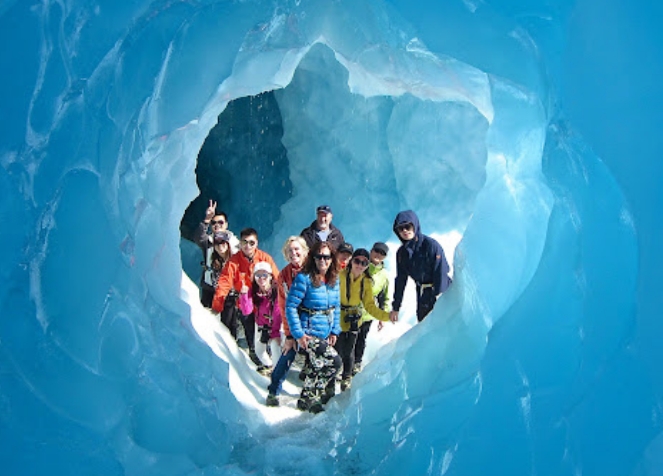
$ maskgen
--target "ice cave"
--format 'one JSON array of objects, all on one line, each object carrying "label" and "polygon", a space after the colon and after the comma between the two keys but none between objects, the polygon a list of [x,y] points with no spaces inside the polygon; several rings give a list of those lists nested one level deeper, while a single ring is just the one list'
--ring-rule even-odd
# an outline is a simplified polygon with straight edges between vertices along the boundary
[{"label": "ice cave", "polygon": [[[1,71],[0,134],[0,277],[0,472],[4,475],[441,475],[663,476],[663,323],[661,319],[663,271],[663,135],[652,130],[663,122],[663,33],[663,6],[653,1],[597,0],[174,0],[94,1],[6,0],[0,4]],[[186,225],[199,217],[208,198],[219,198],[236,231],[251,225],[260,231],[260,245],[282,264],[281,243],[310,223],[316,205],[329,202],[335,209],[335,221],[356,245],[382,241],[398,246],[390,226],[398,210],[417,210],[425,233],[443,241],[453,264],[454,282],[425,321],[416,325],[411,298],[400,321],[373,344],[370,361],[350,391],[337,396],[320,415],[263,406],[266,378],[259,376],[216,317],[199,304],[195,280],[200,252],[186,237]],[[204,163],[205,143],[218,123],[226,126]],[[205,167],[220,197],[211,197],[195,172]]]}]

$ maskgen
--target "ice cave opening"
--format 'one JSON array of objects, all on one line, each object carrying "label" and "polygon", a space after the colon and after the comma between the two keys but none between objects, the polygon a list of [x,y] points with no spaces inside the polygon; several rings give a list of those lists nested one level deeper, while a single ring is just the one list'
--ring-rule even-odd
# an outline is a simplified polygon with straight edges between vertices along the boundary
[{"label": "ice cave opening", "polygon": [[[199,281],[201,254],[192,237],[210,200],[218,201],[218,209],[226,212],[235,234],[249,226],[258,229],[261,248],[270,253],[281,268],[285,263],[280,251],[283,241],[290,235],[296,235],[313,220],[316,205],[327,203],[334,208],[334,223],[342,229],[347,240],[356,246],[368,248],[376,241],[393,242],[392,250],[398,248],[389,223],[398,211],[412,206],[429,222],[422,225],[444,245],[449,262],[453,266],[454,252],[471,217],[475,200],[486,181],[488,119],[472,104],[454,101],[435,101],[410,94],[399,97],[380,95],[367,97],[349,90],[349,73],[328,46],[316,43],[303,57],[286,87],[236,99],[227,103],[205,140],[197,156],[196,180],[200,193],[187,207],[180,225],[182,268],[193,282]],[[402,335],[415,322],[412,289],[408,289],[405,307],[406,327],[385,332],[368,340],[367,363],[376,356],[378,348]],[[395,265],[390,257],[387,262],[393,279]],[[426,194],[427,202],[421,205],[421,194]],[[292,216],[280,216],[284,209]]]},{"label": "ice cave opening", "polygon": [[[6,1],[0,9],[1,63],[3,75],[0,151],[2,316],[0,323],[0,462],[3,474],[199,475],[204,474],[379,474],[547,474],[660,476],[662,457],[660,270],[660,113],[660,6],[651,2],[527,1],[298,0],[74,2]],[[269,127],[271,140],[260,152],[243,143],[227,168],[241,182],[255,178],[279,182],[248,197],[243,190],[228,190],[234,231],[251,224],[262,232],[261,246],[279,260],[279,245],[310,222],[314,205],[325,201],[344,211],[335,218],[356,245],[389,238],[393,216],[399,209],[416,209],[429,234],[463,236],[454,253],[454,282],[430,318],[379,348],[368,374],[321,415],[274,422],[254,405],[264,383],[248,379],[241,396],[233,392],[245,366],[217,327],[196,307],[182,274],[183,267],[197,281],[201,253],[179,234],[189,203],[196,198],[195,159],[222,111],[264,101],[278,106],[280,126]],[[265,210],[257,222],[247,210]],[[252,119],[241,126],[248,130],[261,124]]]}]

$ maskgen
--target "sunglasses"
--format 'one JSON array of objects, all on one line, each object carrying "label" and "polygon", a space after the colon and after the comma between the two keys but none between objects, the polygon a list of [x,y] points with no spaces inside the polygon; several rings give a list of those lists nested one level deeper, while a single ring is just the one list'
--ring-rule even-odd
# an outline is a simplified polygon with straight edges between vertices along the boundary
[{"label": "sunglasses", "polygon": [[358,258],[354,258],[352,262],[362,267],[364,267],[368,266],[368,260]]},{"label": "sunglasses", "polygon": [[406,223],[396,227],[396,229],[398,232],[405,231],[412,231],[414,228],[412,223]]},{"label": "sunglasses", "polygon": [[324,260],[329,261],[332,259],[332,255],[318,254],[313,257],[317,260]]},{"label": "sunglasses", "polygon": [[371,251],[378,254],[382,256],[386,256],[387,253],[382,250],[375,249],[371,250]]},{"label": "sunglasses", "polygon": [[242,244],[245,245],[252,246],[256,246],[257,242],[258,241],[252,240],[250,240],[242,239]]},{"label": "sunglasses", "polygon": [[261,279],[267,279],[270,275],[267,273],[257,273],[255,276],[256,278]]},{"label": "sunglasses", "polygon": [[218,224],[222,225],[226,223],[224,220],[212,220],[211,223],[213,225]]}]

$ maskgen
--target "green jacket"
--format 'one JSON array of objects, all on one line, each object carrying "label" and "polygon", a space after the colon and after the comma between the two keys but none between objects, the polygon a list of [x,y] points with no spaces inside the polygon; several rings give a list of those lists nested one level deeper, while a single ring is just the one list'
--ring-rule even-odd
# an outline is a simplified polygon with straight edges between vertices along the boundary
[{"label": "green jacket", "polygon": [[[378,266],[374,265],[373,263],[369,263],[368,271],[373,280],[372,292],[375,297],[376,305],[381,309],[387,312],[391,311],[390,306],[389,279],[388,272],[384,267],[384,263]],[[374,319],[374,317],[364,308],[360,322],[360,324],[369,320]]]}]

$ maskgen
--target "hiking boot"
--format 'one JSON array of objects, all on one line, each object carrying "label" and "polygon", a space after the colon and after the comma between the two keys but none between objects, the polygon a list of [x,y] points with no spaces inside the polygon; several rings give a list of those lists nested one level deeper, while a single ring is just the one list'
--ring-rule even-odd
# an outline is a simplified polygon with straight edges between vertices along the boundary
[{"label": "hiking boot", "polygon": [[351,381],[352,381],[351,377],[346,377],[342,379],[340,387],[341,389],[342,392],[351,388]]},{"label": "hiking boot", "polygon": [[361,362],[358,362],[354,364],[352,372],[352,376],[354,376],[359,373],[360,373],[362,369],[362,365]]},{"label": "hiking boot", "polygon": [[267,397],[266,400],[266,406],[273,407],[278,407],[280,404],[278,396],[270,393]]},{"label": "hiking boot", "polygon": [[257,367],[257,369],[258,373],[264,376],[270,376],[272,372],[272,367],[261,365]]},{"label": "hiking boot", "polygon": [[331,392],[325,391],[321,397],[321,403],[324,405],[328,403],[335,395],[335,392]]},{"label": "hiking boot", "polygon": [[297,402],[297,409],[301,411],[308,411],[309,409],[309,401],[299,398]]},{"label": "hiking boot", "polygon": [[323,406],[320,402],[316,402],[309,407],[308,411],[311,413],[316,414],[324,411],[324,407]]}]

